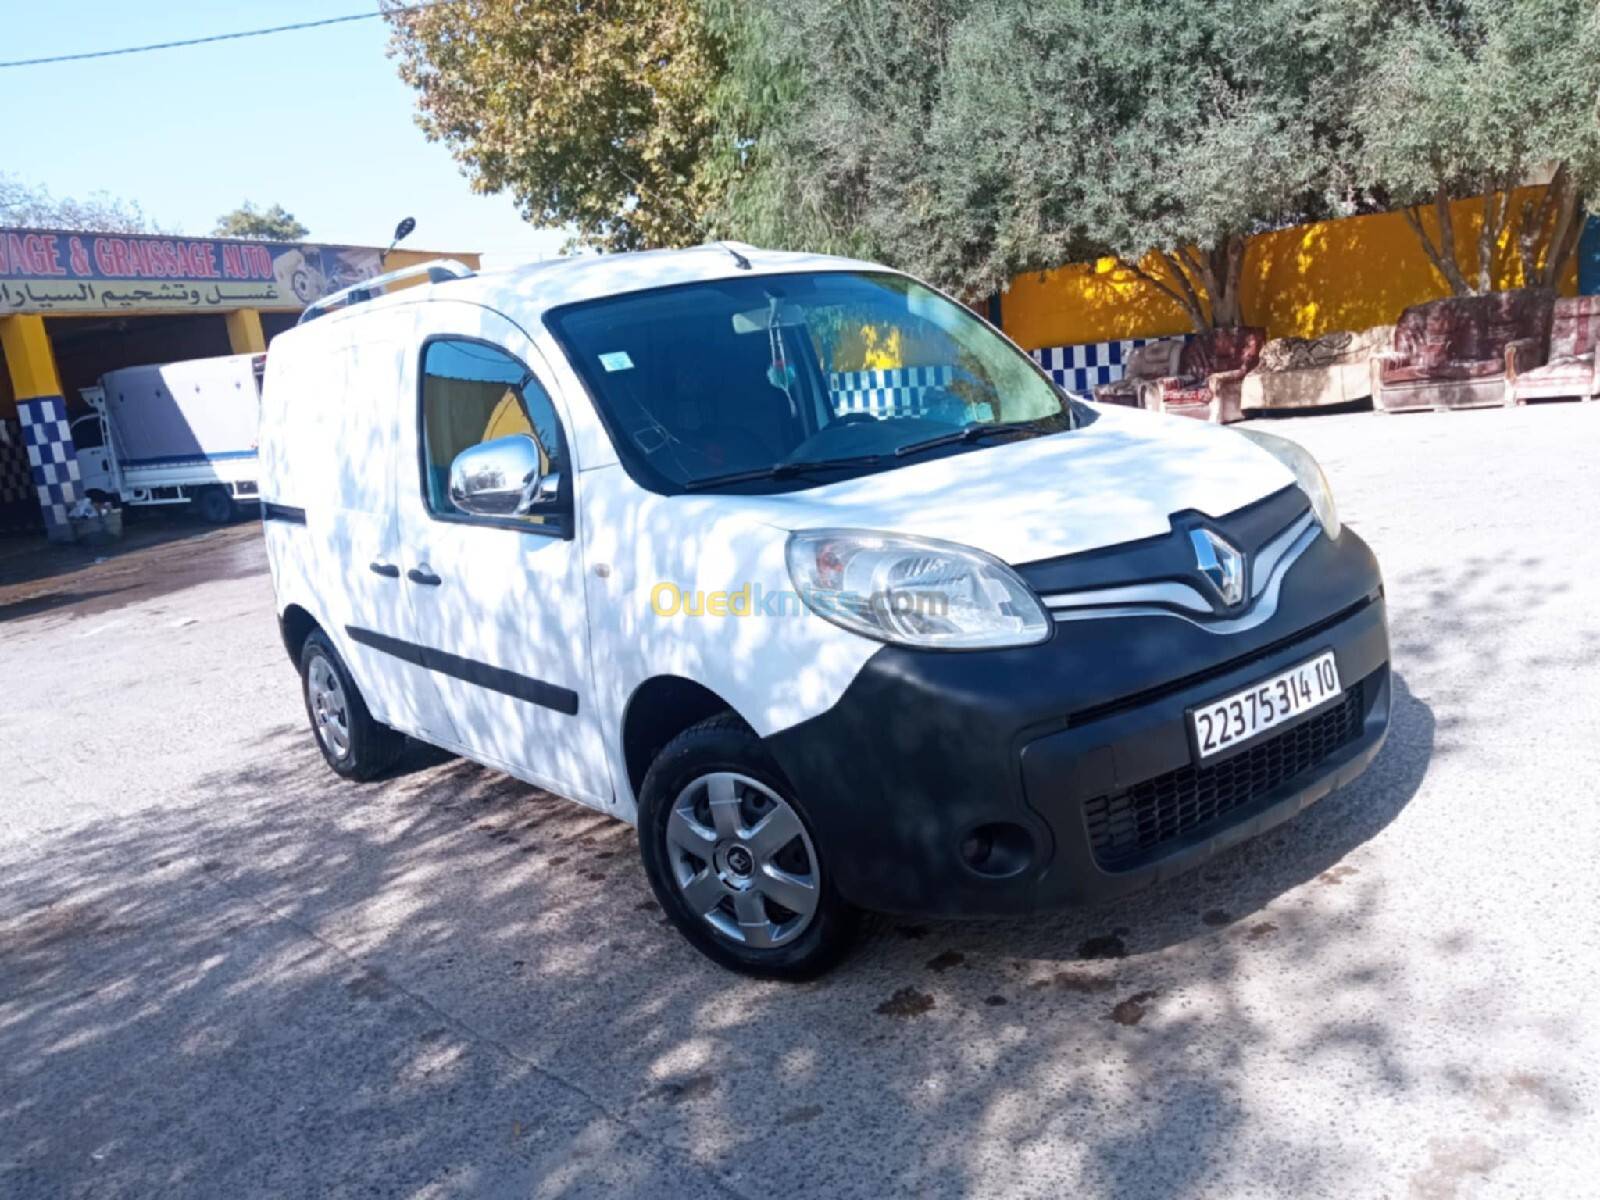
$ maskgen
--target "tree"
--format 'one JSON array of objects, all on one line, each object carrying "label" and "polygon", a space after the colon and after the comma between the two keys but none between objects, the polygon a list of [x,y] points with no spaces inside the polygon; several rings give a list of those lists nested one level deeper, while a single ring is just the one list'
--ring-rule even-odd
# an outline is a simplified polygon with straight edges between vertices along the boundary
[{"label": "tree", "polygon": [[[1385,43],[1372,45],[1363,97],[1352,117],[1363,143],[1358,163],[1364,185],[1398,203],[1432,264],[1456,294],[1486,293],[1496,287],[1496,248],[1513,245],[1524,285],[1554,287],[1572,258],[1582,227],[1582,198],[1600,183],[1600,13],[1592,0],[1439,0],[1413,8]],[[1482,219],[1471,261],[1457,240],[1450,200],[1482,195]],[[1547,174],[1550,183],[1541,195],[1516,202],[1512,190]]]},{"label": "tree", "polygon": [[477,0],[426,6],[382,0],[402,79],[418,92],[418,123],[429,138],[446,144],[477,192],[510,192],[528,221],[543,227],[571,226],[580,242],[613,251],[702,241],[699,225],[715,191],[704,167],[713,129],[710,105],[723,69],[723,44],[708,25],[698,0],[607,0],[584,6],[565,0]]},{"label": "tree", "polygon": [[104,192],[93,193],[85,199],[56,198],[44,187],[25,183],[11,176],[0,174],[0,226],[108,233],[160,233],[164,231],[147,217],[136,203],[113,197]]},{"label": "tree", "polygon": [[289,242],[301,241],[309,236],[309,229],[277,203],[264,210],[257,210],[253,204],[247,201],[238,208],[222,215],[213,231],[214,236],[234,238]]},{"label": "tree", "polygon": [[[1003,284],[1012,261],[995,243],[991,212],[955,185],[938,160],[937,123],[953,39],[974,8],[973,0],[850,0],[820,5],[789,5],[780,0],[747,1],[727,31],[731,102],[719,109],[721,161],[734,160],[717,217],[735,236],[767,245],[851,253],[892,262],[971,298]],[[996,149],[990,145],[969,147],[973,153]]]},{"label": "tree", "polygon": [[[1249,234],[1334,211],[1346,152],[1346,84],[1380,0],[1336,0],[1311,7],[1293,0],[1125,0],[1112,4],[1087,0],[850,0],[800,7],[764,0],[768,52],[751,60],[769,78],[776,63],[793,82],[788,106],[742,130],[745,173],[731,182],[726,203],[736,232],[771,230],[762,202],[785,195],[798,201],[777,211],[823,214],[822,230],[975,299],[1020,272],[1106,254],[1179,306],[1196,329],[1239,324],[1244,247]],[[819,222],[808,218],[799,225],[808,237]]]},{"label": "tree", "polygon": [[849,254],[863,250],[867,241],[850,221],[841,194],[804,165],[816,157],[806,144],[802,115],[808,102],[806,60],[789,34],[789,20],[797,15],[761,0],[700,0],[709,30],[722,42],[724,69],[709,97],[713,128],[701,167],[711,203],[704,217],[709,228],[765,247]]}]

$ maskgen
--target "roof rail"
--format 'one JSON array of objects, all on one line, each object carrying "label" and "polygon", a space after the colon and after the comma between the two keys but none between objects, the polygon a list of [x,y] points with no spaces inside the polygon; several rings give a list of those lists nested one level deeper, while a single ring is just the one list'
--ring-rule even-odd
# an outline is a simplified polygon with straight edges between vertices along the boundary
[{"label": "roof rail", "polygon": [[296,324],[303,324],[337,308],[350,306],[370,300],[385,293],[390,285],[398,281],[426,276],[430,283],[440,283],[455,279],[473,278],[476,273],[463,263],[452,259],[438,259],[406,267],[370,278],[321,298],[306,307]]}]

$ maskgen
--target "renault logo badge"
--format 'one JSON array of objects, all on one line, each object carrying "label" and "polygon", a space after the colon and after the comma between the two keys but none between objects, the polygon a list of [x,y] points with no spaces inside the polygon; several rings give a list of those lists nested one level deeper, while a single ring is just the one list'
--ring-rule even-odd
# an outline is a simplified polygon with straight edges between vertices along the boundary
[{"label": "renault logo badge", "polygon": [[1190,539],[1194,549],[1199,570],[1213,585],[1225,606],[1232,607],[1243,601],[1245,588],[1244,555],[1235,547],[1211,529],[1200,528],[1190,531]]}]

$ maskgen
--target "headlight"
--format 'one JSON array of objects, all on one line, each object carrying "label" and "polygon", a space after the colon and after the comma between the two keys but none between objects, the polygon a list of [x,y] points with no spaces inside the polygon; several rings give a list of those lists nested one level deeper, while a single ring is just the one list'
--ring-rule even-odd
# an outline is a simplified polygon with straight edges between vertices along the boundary
[{"label": "headlight", "polygon": [[1234,431],[1249,439],[1271,454],[1292,471],[1299,485],[1309,498],[1316,516],[1330,539],[1339,537],[1341,526],[1331,489],[1316,459],[1300,445],[1286,438],[1256,430],[1238,429]]},{"label": "headlight", "polygon": [[856,530],[823,529],[793,533],[785,550],[792,580],[807,608],[834,624],[876,640],[919,647],[962,649],[1028,645],[1044,641],[1050,635],[1051,621],[1037,598],[1011,569],[994,558],[970,548],[934,540]]}]

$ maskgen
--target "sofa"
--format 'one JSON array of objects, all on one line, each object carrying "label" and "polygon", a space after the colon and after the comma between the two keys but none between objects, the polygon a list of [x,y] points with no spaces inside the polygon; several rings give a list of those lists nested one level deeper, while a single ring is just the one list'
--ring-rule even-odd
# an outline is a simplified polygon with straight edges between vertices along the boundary
[{"label": "sofa", "polygon": [[1093,399],[1099,403],[1114,404],[1136,407],[1140,405],[1140,384],[1176,374],[1184,344],[1183,339],[1163,339],[1146,343],[1130,351],[1124,369],[1124,375],[1121,380],[1094,386]]},{"label": "sofa", "polygon": [[1256,369],[1243,379],[1240,402],[1245,412],[1265,410],[1297,410],[1350,404],[1370,397],[1372,388],[1370,358],[1394,349],[1395,326],[1378,326],[1361,332],[1333,332],[1314,338],[1277,338],[1264,345]]},{"label": "sofa", "polygon": [[1542,357],[1547,353],[1555,298],[1550,289],[1521,289],[1512,291],[1448,298],[1405,309],[1397,323],[1394,350],[1371,359],[1372,393],[1375,407],[1384,412],[1500,406],[1510,401],[1506,378],[1507,348],[1516,342],[1519,353]]},{"label": "sofa", "polygon": [[1241,392],[1244,379],[1255,366],[1266,340],[1265,330],[1258,327],[1217,328],[1194,336],[1182,349],[1176,373],[1140,384],[1141,406],[1151,410],[1225,423],[1242,419]]},{"label": "sofa", "polygon": [[1548,351],[1541,354],[1537,345],[1527,342],[1513,342],[1507,347],[1506,376],[1513,403],[1524,403],[1531,399],[1570,398],[1591,399],[1600,393],[1600,363],[1596,351],[1600,343],[1600,296],[1588,295],[1555,300]]}]

